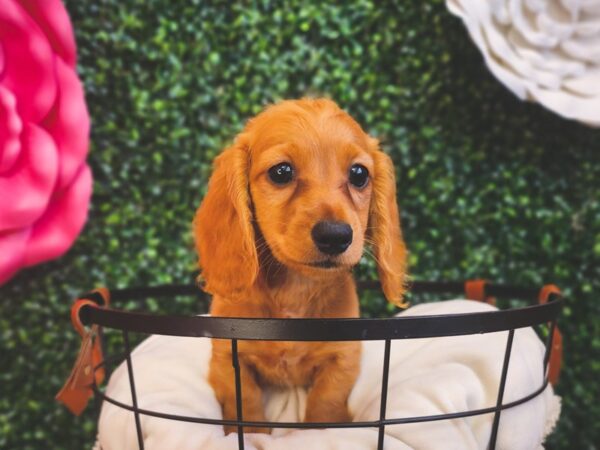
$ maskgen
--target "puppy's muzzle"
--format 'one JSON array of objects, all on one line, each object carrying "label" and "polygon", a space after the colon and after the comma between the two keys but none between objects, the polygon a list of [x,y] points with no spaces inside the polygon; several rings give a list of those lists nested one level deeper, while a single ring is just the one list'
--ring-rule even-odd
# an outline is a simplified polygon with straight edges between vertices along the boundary
[{"label": "puppy's muzzle", "polygon": [[320,221],[312,228],[311,235],[313,240],[318,249],[323,253],[330,255],[337,255],[342,253],[351,245],[353,234],[352,229],[348,223],[331,221]]}]

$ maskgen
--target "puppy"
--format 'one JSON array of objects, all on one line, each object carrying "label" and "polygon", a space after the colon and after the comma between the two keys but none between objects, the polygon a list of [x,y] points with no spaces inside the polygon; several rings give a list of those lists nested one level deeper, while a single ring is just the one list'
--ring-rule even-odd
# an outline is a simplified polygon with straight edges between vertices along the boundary
[{"label": "puppy", "polygon": [[[231,146],[216,159],[206,195],[194,218],[194,233],[204,289],[213,295],[211,310],[212,316],[264,318],[350,318],[359,316],[359,305],[351,269],[359,262],[366,243],[372,247],[384,293],[390,302],[403,307],[406,250],[402,239],[396,202],[394,170],[390,158],[379,150],[377,141],[367,135],[355,121],[332,101],[325,99],[300,99],[275,104],[250,120]],[[240,341],[239,346],[244,421],[265,421],[261,390],[266,386],[301,386],[309,388],[305,417],[306,422],[351,421],[346,401],[359,372],[360,342],[284,342]],[[222,407],[224,419],[236,419],[236,400],[230,341],[214,339],[209,374],[209,380]],[[247,432],[269,432],[269,429],[251,428]],[[235,427],[226,427],[225,432],[235,431]]]}]

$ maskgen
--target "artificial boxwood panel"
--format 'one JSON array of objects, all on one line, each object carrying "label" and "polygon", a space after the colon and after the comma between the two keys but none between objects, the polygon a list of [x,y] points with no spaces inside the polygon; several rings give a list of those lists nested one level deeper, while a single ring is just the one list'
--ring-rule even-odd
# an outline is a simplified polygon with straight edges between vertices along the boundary
[{"label": "artificial boxwood panel", "polygon": [[[565,335],[565,365],[558,391],[563,397],[563,414],[548,449],[594,448],[600,440],[599,335],[600,319],[600,132],[558,117],[536,105],[520,102],[491,76],[460,22],[449,14],[441,0],[425,2],[286,2],[232,2],[108,0],[67,0],[79,47],[79,71],[84,81],[93,124],[90,160],[95,179],[93,201],[87,226],[71,251],[59,260],[26,270],[0,289],[0,448],[89,448],[95,436],[95,412],[92,407],[77,419],[53,401],[74,357],[79,342],[68,321],[69,304],[77,293],[98,285],[121,286],[192,281],[195,263],[190,230],[192,216],[206,189],[211,160],[241,128],[245,120],[271,101],[308,95],[329,95],[379,138],[396,163],[404,233],[411,252],[411,273],[421,279],[458,279],[484,277],[501,282],[537,285],[549,280],[561,286],[570,299],[560,324]],[[195,313],[199,307],[192,298],[128,303],[119,306],[159,312]],[[364,314],[375,314],[386,306],[380,298],[370,295],[363,300]],[[368,261],[358,270],[362,276],[374,275],[372,263]]]}]

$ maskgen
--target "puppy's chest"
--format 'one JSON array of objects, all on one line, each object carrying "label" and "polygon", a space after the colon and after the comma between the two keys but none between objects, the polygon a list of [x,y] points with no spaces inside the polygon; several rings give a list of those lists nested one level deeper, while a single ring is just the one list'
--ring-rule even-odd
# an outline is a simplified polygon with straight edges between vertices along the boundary
[{"label": "puppy's chest", "polygon": [[301,342],[249,342],[244,354],[244,359],[256,372],[261,384],[284,386],[306,386],[310,385],[318,364],[314,357],[317,344]]}]

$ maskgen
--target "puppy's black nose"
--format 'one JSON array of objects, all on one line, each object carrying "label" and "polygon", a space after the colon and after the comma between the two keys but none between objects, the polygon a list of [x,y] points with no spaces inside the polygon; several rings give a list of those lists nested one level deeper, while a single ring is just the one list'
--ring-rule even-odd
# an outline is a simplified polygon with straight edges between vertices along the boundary
[{"label": "puppy's black nose", "polygon": [[312,229],[311,233],[313,240],[320,251],[329,255],[335,255],[343,253],[348,248],[352,241],[353,234],[352,229],[346,222],[322,221],[316,224]]}]

